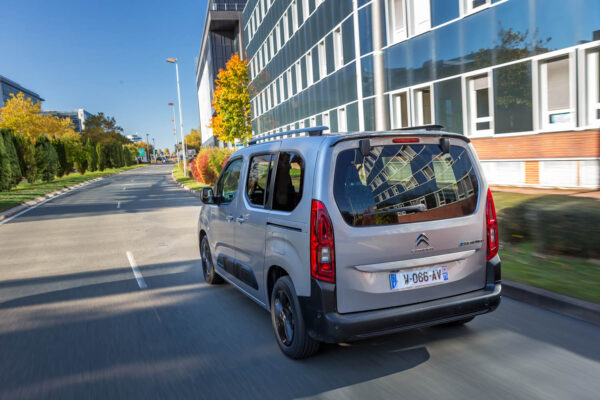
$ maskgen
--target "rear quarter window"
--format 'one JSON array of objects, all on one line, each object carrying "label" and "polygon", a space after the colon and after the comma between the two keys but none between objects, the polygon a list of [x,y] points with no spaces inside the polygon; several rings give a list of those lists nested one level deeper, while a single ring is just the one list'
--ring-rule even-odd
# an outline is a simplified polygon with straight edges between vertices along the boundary
[{"label": "rear quarter window", "polygon": [[451,146],[449,153],[443,154],[437,144],[405,144],[399,145],[373,146],[368,157],[362,157],[356,148],[339,152],[336,162],[334,181],[334,196],[339,209],[345,221],[353,226],[385,225],[453,218],[472,214],[476,208],[478,197],[478,181],[468,149],[460,146]]}]

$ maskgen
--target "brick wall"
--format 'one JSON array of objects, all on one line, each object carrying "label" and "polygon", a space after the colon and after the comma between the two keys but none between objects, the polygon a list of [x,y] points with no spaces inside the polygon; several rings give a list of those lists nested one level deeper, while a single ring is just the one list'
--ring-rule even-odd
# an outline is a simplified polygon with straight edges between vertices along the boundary
[{"label": "brick wall", "polygon": [[[472,143],[477,152],[478,156],[481,160],[502,159],[528,159],[561,158],[600,157],[600,130],[589,130],[577,132],[558,132],[510,137],[503,137],[499,135],[493,138],[472,138]],[[533,165],[529,168],[531,180],[538,174]]]}]

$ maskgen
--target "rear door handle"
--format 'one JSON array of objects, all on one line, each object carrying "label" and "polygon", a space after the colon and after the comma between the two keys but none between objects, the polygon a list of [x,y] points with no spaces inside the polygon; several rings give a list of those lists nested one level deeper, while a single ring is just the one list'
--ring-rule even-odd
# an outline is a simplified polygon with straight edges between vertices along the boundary
[{"label": "rear door handle", "polygon": [[244,216],[240,216],[236,218],[236,221],[241,224],[242,223],[246,220],[242,217]]},{"label": "rear door handle", "polygon": [[226,220],[229,224],[233,219],[233,215],[229,215],[226,217]]}]

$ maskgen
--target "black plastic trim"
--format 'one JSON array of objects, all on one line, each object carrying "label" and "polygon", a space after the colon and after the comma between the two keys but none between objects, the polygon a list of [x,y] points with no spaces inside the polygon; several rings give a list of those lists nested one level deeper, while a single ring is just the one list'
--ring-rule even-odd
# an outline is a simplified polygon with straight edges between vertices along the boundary
[{"label": "black plastic trim", "polygon": [[229,257],[223,255],[219,255],[217,259],[217,264],[226,271],[244,283],[256,290],[258,290],[258,284],[256,278],[252,269],[248,266],[244,264],[238,262],[234,260]]},{"label": "black plastic trim", "polygon": [[303,229],[290,226],[280,224],[269,222],[267,222],[266,225],[272,226],[284,229],[300,232],[302,232],[302,230]]},{"label": "black plastic trim", "polygon": [[338,313],[336,307],[335,285],[318,281],[313,278],[311,282],[311,297],[299,297],[305,323],[310,336],[321,341],[333,343],[351,341],[427,326],[450,322],[490,312],[496,309],[500,302],[501,292],[501,284],[494,284],[490,291],[487,287],[476,291],[440,299],[404,306],[371,311],[343,314]]},{"label": "black plastic trim", "polygon": [[361,133],[340,135],[337,139],[331,143],[330,148],[341,142],[367,138],[376,138],[399,137],[412,137],[433,138],[444,137],[458,139],[462,140],[470,144],[470,139],[466,136],[454,133],[435,131],[420,131],[401,131],[379,132],[367,132]]}]

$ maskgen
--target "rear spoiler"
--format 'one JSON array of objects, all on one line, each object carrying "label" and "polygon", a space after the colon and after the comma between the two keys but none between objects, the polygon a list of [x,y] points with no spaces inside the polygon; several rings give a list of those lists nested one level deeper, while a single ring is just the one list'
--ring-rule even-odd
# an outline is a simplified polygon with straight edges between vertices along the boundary
[{"label": "rear spoiler", "polygon": [[464,135],[453,133],[438,131],[421,131],[412,129],[409,131],[397,131],[375,132],[368,132],[362,133],[341,135],[331,143],[330,147],[334,147],[338,143],[346,141],[364,139],[369,139],[391,137],[409,137],[438,138],[447,138],[458,139],[470,144],[470,139]]}]

